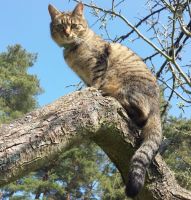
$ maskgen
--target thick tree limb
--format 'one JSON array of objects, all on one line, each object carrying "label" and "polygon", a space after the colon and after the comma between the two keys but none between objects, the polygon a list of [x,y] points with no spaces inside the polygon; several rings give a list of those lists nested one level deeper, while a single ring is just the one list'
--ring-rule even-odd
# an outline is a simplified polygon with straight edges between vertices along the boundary
[{"label": "thick tree limb", "polygon": [[[131,156],[135,150],[133,147],[136,141],[137,131],[123,109],[117,101],[110,97],[102,97],[100,93],[93,89],[86,89],[61,98],[53,103],[28,114],[24,117],[8,125],[3,125],[0,129],[0,185],[2,186],[25,175],[27,173],[50,164],[52,160],[59,156],[63,152],[86,139],[89,139],[95,142],[105,151],[112,161],[117,167],[121,173],[124,183],[127,183],[128,166]],[[176,200],[185,199],[183,200],[191,199],[191,192],[185,190],[179,186],[174,178],[174,176],[160,156],[158,155],[149,170],[148,182],[141,195],[137,199],[147,200],[151,199]]]}]

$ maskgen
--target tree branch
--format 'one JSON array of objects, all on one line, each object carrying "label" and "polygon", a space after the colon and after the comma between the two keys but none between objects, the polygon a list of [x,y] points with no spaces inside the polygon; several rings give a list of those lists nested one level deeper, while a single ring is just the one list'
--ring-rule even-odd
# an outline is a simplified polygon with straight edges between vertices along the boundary
[{"label": "tree branch", "polygon": [[[61,98],[53,103],[28,114],[21,119],[17,120],[10,124],[2,125],[0,129],[0,135],[1,139],[0,148],[0,185],[2,186],[25,175],[31,171],[50,165],[52,160],[54,160],[63,152],[75,145],[81,143],[87,139],[96,142],[107,154],[111,160],[116,166],[120,172],[124,183],[127,183],[128,164],[135,150],[137,131],[138,131],[126,114],[124,110],[116,100],[110,97],[103,97],[99,92],[92,88],[79,91]],[[182,199],[191,199],[191,192],[185,190],[179,186],[174,178],[174,176],[159,155],[158,155],[149,170],[147,183],[141,194],[142,199],[156,199],[161,199],[166,200],[171,199],[175,200]]]}]

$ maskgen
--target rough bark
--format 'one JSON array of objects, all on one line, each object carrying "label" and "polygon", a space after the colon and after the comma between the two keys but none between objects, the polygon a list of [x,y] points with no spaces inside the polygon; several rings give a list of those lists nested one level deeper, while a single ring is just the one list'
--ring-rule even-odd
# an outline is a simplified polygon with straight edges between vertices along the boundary
[{"label": "rough bark", "polygon": [[[0,131],[0,185],[2,186],[25,175],[31,171],[50,165],[52,160],[59,156],[59,154],[75,145],[83,142],[84,140],[89,139],[98,144],[106,153],[119,170],[125,184],[127,181],[128,165],[136,146],[137,131],[123,109],[117,101],[110,97],[104,97],[97,91],[90,88],[63,97],[51,104],[36,110],[26,115],[21,119],[17,120],[10,124],[1,126]],[[170,200],[191,200],[191,192],[184,189],[179,186],[176,181],[173,174],[162,159],[160,155],[157,155],[148,172],[148,176],[146,185],[141,194],[135,199],[155,200],[153,199]]]}]

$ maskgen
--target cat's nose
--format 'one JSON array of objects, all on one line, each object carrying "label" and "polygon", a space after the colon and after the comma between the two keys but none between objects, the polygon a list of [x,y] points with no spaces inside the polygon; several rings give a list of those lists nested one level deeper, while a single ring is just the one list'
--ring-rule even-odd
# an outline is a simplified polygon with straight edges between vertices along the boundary
[{"label": "cat's nose", "polygon": [[65,36],[68,37],[69,37],[70,34],[69,33],[65,33]]},{"label": "cat's nose", "polygon": [[67,37],[69,37],[70,33],[70,29],[68,28],[64,30],[66,38]]}]

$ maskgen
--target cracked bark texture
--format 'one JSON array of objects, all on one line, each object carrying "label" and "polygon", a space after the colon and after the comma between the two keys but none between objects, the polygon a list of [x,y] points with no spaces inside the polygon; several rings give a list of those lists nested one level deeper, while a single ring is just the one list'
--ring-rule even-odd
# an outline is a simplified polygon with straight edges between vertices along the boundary
[{"label": "cracked bark texture", "polygon": [[[2,186],[21,177],[30,172],[48,165],[63,152],[87,139],[93,141],[102,148],[116,166],[120,172],[124,183],[127,183],[128,165],[130,160],[135,150],[137,134],[136,128],[126,114],[124,110],[116,100],[110,97],[103,97],[99,92],[92,88],[88,88],[82,91],[79,91],[63,97],[53,103],[36,110],[9,124],[0,126],[0,185]],[[160,155],[157,155],[148,171],[147,181],[143,190],[136,199],[147,200],[153,200],[157,199],[166,200],[191,200],[191,193],[178,185],[172,173]]]}]

